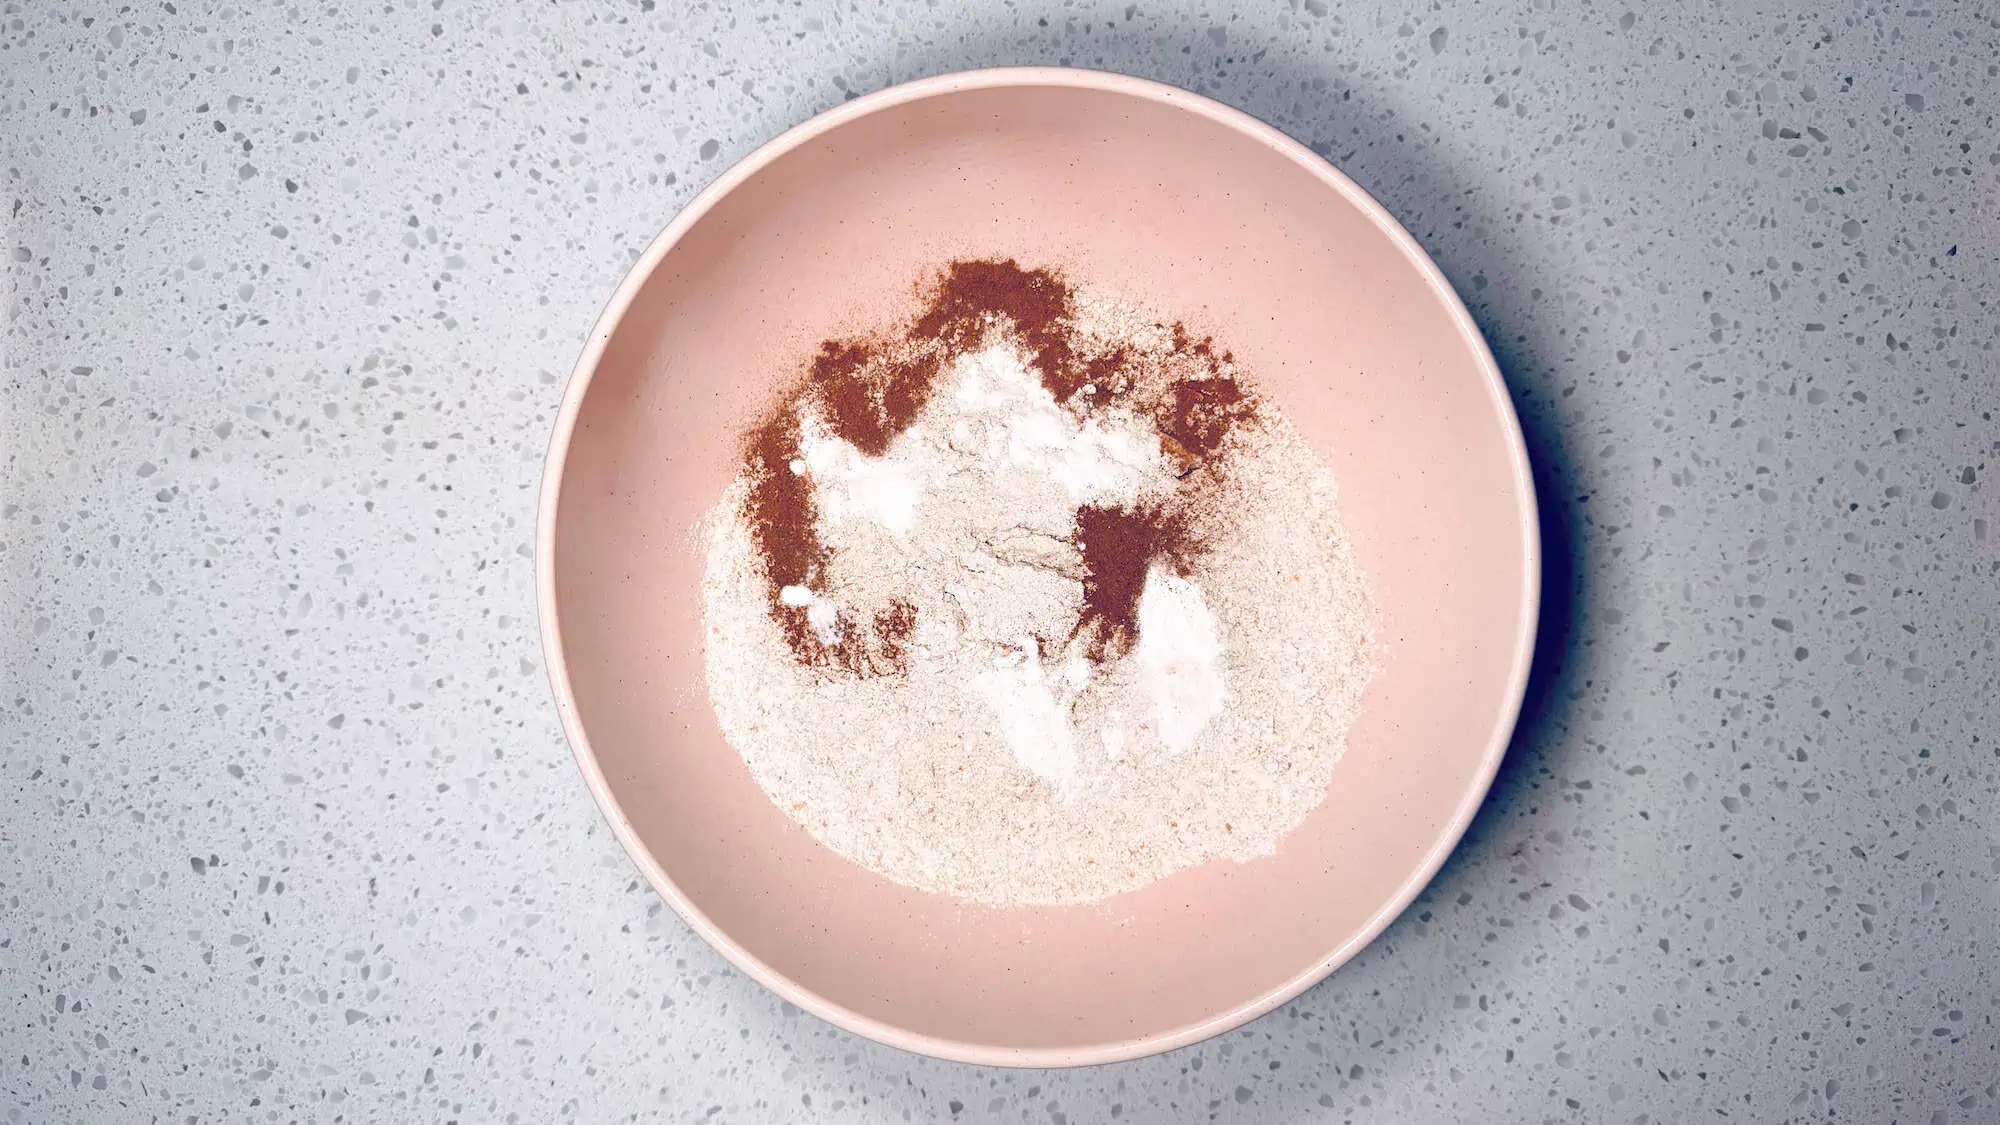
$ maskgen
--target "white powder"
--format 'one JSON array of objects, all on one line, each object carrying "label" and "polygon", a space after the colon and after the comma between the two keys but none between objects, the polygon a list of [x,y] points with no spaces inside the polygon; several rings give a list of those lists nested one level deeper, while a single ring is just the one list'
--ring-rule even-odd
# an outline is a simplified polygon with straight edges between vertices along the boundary
[{"label": "white powder", "polygon": [[1165,748],[1175,753],[1185,750],[1222,709],[1226,698],[1223,653],[1214,618],[1194,582],[1174,576],[1156,565],[1149,570],[1138,607],[1138,641],[1131,658],[1140,667],[1141,681],[1153,706],[1153,730]]},{"label": "white powder", "polygon": [[967,356],[957,365],[954,398],[961,415],[952,425],[953,447],[976,450],[986,468],[1015,468],[1043,475],[1063,485],[1074,503],[1130,502],[1158,467],[1160,456],[1157,434],[1127,413],[1110,426],[1094,419],[1080,423],[1061,407],[1011,346],[1001,345]]},{"label": "white powder", "polygon": [[801,458],[792,469],[812,477],[822,520],[836,526],[857,519],[868,519],[901,535],[912,528],[919,504],[932,475],[931,466],[920,449],[906,442],[900,456],[867,457],[849,442],[829,434],[817,416],[808,415],[800,420]]},{"label": "white powder", "polygon": [[1075,774],[1076,759],[1067,701],[1058,697],[1059,684],[1052,683],[1038,656],[1034,637],[1023,638],[1018,652],[1013,658],[997,657],[993,668],[974,674],[967,686],[992,710],[992,719],[1008,749],[1023,768],[1053,785],[1059,796],[1067,795]]},{"label": "white powder", "polygon": [[[901,883],[991,904],[1090,902],[1211,859],[1248,860],[1267,853],[1322,799],[1365,679],[1372,607],[1336,515],[1332,475],[1275,409],[1232,439],[1227,527],[1186,577],[1155,566],[1139,599],[1136,643],[1124,658],[1093,665],[1073,636],[1083,604],[1083,560],[1070,538],[1079,503],[1133,504],[1170,494],[1181,482],[1150,421],[1116,410],[1079,424],[1033,376],[1012,344],[960,356],[915,422],[878,458],[868,458],[809,419],[801,423],[801,471],[813,479],[830,561],[820,590],[786,587],[783,603],[806,607],[815,633],[841,611],[862,622],[895,599],[915,608],[904,674],[863,677],[800,665],[768,611],[762,564],[743,514],[748,482],[739,478],[710,513],[704,589],[708,685],[723,732],[775,803],[835,852]],[[1163,351],[1168,342],[1131,313],[1095,304],[1120,341]]]},{"label": "white powder", "polygon": [[790,585],[781,588],[779,597],[782,605],[806,608],[808,624],[821,643],[830,646],[840,642],[840,631],[838,623],[838,607],[833,603],[819,596],[806,586]]},{"label": "white powder", "polygon": [[978,466],[991,472],[1030,473],[1062,486],[1072,503],[1132,501],[1160,467],[1159,441],[1148,425],[1126,413],[1108,425],[1096,419],[1080,423],[1058,404],[1010,345],[998,345],[960,357],[951,370],[950,400],[959,407],[941,443],[937,435],[900,434],[883,457],[868,457],[850,443],[830,433],[821,418],[807,411],[800,419],[800,457],[790,468],[812,478],[823,522],[835,528],[865,519],[899,534],[910,533],[926,493],[944,474]]}]

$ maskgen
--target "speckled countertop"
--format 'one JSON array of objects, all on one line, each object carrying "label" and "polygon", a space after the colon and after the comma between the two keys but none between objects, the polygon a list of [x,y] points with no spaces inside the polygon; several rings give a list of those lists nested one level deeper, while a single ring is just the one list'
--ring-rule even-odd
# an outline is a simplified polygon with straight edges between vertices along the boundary
[{"label": "speckled countertop", "polygon": [[[1496,5],[1050,3],[721,5],[405,3],[298,6],[0,3],[0,608],[0,1117],[9,1122],[817,1120],[1885,1121],[2000,1122],[2000,707],[1994,700],[2000,614],[2000,309],[2000,20],[1974,6]],[[537,650],[530,552],[537,471],[563,377],[596,311],[643,243],[698,186],[767,137],[848,95],[929,73],[1007,62],[1067,63],[1140,73],[1217,95],[1303,138],[1386,202],[1457,283],[1498,352],[1525,419],[1549,516],[1550,614],[1523,730],[1467,842],[1410,912],[1330,981],[1242,1031],[1150,1061],[1064,1074],[990,1071],[913,1058],[833,1030],[765,993],[697,941],[645,886],[600,822],[560,735]]]}]

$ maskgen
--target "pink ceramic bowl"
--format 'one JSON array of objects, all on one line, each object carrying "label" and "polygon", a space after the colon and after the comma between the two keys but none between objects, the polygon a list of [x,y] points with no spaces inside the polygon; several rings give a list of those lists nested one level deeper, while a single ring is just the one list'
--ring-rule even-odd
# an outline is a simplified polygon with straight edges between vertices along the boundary
[{"label": "pink ceramic bowl", "polygon": [[[836,1025],[912,1051],[982,1063],[1048,1067],[1122,1060],[1187,1044],[1236,1026],[1292,998],[1355,954],[1419,893],[1472,819],[1511,735],[1531,658],[1539,575],[1534,498],[1518,424],[1488,349],[1446,281],[1406,232],[1350,180],[1278,131],[1221,104],[1149,81],[1072,69],[1001,69],[935,77],[853,100],[782,135],[713,182],[654,240],[608,304],[575,368],[555,426],[541,497],[537,565],[543,638],[561,717],[590,790],[635,863],[696,932],[757,981]],[[1332,462],[1346,520],[1378,600],[1386,649],[1324,803],[1265,861],[1208,864],[1090,907],[991,909],[897,886],[829,852],[770,803],[719,731],[705,693],[698,585],[704,560],[692,528],[732,475],[740,433],[820,339],[891,320],[945,260],[994,255],[1050,265],[1217,335]]]}]

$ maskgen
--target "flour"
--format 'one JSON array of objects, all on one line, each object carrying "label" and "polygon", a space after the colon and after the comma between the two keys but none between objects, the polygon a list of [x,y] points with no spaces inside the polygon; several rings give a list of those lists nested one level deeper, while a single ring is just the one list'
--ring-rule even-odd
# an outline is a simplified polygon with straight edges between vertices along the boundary
[{"label": "flour", "polygon": [[[987,904],[1089,903],[1211,859],[1249,860],[1269,853],[1324,795],[1367,674],[1372,607],[1335,512],[1332,475],[1275,408],[1236,429],[1213,459],[1189,468],[1187,443],[1170,442],[1141,409],[1115,402],[1085,410],[1063,405],[1032,372],[1022,343],[998,330],[953,357],[921,411],[872,458],[831,433],[822,415],[801,406],[793,472],[812,480],[827,562],[810,585],[788,584],[774,594],[780,607],[802,610],[822,645],[900,605],[910,611],[897,674],[875,675],[803,663],[770,608],[772,593],[745,511],[752,482],[739,478],[709,514],[704,597],[708,686],[724,733],[774,802],[831,849],[898,882]],[[1134,572],[1135,635],[1108,648],[1083,629],[1088,587],[1104,590],[1077,540],[1081,505],[1143,510],[1189,496],[1190,478],[1216,494],[1202,511],[1203,551]],[[1134,311],[1099,300],[1087,307],[1091,329],[1129,351],[1126,384],[1184,378],[1190,347]]]}]

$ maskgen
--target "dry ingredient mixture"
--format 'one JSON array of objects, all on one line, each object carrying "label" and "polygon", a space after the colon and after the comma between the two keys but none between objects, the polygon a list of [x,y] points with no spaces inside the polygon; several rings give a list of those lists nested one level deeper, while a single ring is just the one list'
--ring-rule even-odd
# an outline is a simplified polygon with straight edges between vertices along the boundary
[{"label": "dry ingredient mixture", "polygon": [[932,284],[921,312],[902,332],[824,342],[803,376],[748,433],[740,474],[709,514],[704,591],[707,683],[724,733],[776,804],[831,849],[897,882],[993,905],[1091,902],[1209,860],[1262,857],[1323,798],[1368,673],[1372,604],[1337,516],[1333,476],[1279,411],[1258,397],[1229,352],[1149,314],[1010,261],[953,261]]}]

